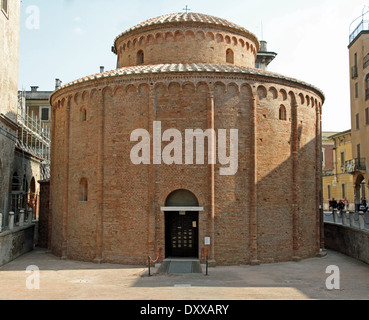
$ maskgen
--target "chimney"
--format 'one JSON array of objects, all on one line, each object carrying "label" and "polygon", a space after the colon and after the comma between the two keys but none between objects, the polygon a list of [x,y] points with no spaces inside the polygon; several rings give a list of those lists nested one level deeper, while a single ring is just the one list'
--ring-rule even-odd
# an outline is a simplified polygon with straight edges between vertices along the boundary
[{"label": "chimney", "polygon": [[262,52],[266,52],[268,51],[267,48],[267,42],[262,40],[261,42],[260,40],[260,50],[258,51]]},{"label": "chimney", "polygon": [[37,92],[39,87],[37,86],[31,86],[31,92]]},{"label": "chimney", "polygon": [[260,49],[257,55],[257,58],[255,66],[257,69],[266,70],[267,70],[269,64],[276,58],[277,54],[277,53],[268,51],[268,46],[266,41],[262,40],[260,42]]},{"label": "chimney", "polygon": [[62,83],[63,82],[59,79],[56,79],[55,82],[55,89],[59,89],[57,88],[61,87]]},{"label": "chimney", "polygon": [[103,67],[105,66],[100,66],[100,73],[103,73],[105,68]]}]

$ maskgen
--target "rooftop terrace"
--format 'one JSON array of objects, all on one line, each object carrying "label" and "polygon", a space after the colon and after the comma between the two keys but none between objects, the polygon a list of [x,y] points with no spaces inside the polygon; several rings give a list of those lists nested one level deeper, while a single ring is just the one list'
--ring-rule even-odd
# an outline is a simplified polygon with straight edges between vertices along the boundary
[{"label": "rooftop terrace", "polygon": [[362,15],[357,18],[351,23],[350,28],[349,44],[351,45],[356,39],[360,34],[361,32],[365,31],[369,31],[369,9],[367,12],[368,7],[364,7],[362,13]]}]

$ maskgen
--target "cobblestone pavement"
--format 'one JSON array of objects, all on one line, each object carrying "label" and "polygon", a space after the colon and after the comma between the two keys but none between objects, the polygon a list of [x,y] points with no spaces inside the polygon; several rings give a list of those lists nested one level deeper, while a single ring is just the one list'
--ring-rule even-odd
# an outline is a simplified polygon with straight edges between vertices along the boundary
[{"label": "cobblestone pavement", "polygon": [[[151,277],[147,277],[147,268],[105,264],[99,265],[73,261],[63,261],[44,250],[35,250],[0,268],[0,300],[184,300],[321,300],[369,300],[369,266],[363,263],[338,253],[331,251],[325,257],[308,259],[304,261],[252,266],[218,267],[209,269],[209,276],[198,274],[172,275],[155,275]],[[338,266],[340,273],[339,290],[327,290],[326,281],[331,274],[326,273],[327,267],[332,266]],[[25,272],[29,266],[36,266],[40,269],[40,288],[32,289],[37,283],[37,273],[33,272],[34,268],[29,273]]]}]

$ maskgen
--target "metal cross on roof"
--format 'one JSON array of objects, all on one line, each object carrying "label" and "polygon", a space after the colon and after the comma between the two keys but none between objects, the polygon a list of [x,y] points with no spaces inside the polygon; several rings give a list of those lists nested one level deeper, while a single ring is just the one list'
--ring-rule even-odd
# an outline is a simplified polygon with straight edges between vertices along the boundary
[{"label": "metal cross on roof", "polygon": [[187,7],[189,6],[187,5],[186,5],[186,7],[182,10],[186,11],[187,14],[190,10],[191,12],[191,9]]}]

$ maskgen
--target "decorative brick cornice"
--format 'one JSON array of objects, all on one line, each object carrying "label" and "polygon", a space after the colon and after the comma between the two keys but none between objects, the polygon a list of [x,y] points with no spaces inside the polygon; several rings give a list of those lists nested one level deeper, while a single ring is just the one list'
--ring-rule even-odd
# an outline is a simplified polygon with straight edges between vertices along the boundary
[{"label": "decorative brick cornice", "polygon": [[309,84],[302,81],[275,73],[258,69],[239,66],[218,64],[205,64],[199,63],[197,64],[171,64],[147,65],[127,67],[96,74],[84,77],[69,83],[57,89],[50,97],[50,102],[54,95],[64,89],[80,84],[96,80],[109,80],[118,77],[130,76],[159,75],[171,75],[187,73],[193,73],[212,74],[213,76],[220,75],[238,76],[243,75],[247,75],[259,81],[264,79],[268,81],[287,82],[294,85],[310,89],[320,96],[324,102],[325,98],[324,93],[319,89]]}]

